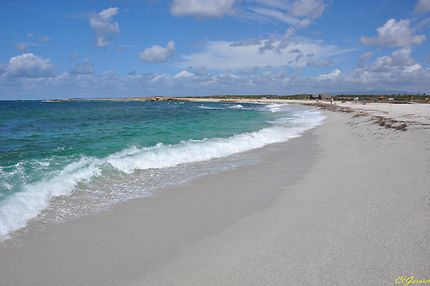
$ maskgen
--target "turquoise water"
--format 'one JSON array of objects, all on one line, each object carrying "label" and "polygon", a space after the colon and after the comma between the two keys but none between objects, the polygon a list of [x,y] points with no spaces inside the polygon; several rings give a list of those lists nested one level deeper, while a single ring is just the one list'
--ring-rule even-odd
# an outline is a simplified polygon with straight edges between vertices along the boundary
[{"label": "turquoise water", "polygon": [[[174,179],[174,174],[187,174],[187,168],[194,163],[207,161],[258,148],[268,144],[285,141],[318,124],[322,120],[317,112],[284,105],[265,105],[216,103],[162,102],[67,102],[53,103],[38,101],[0,101],[0,238],[26,225],[29,220],[36,217],[54,205],[59,209],[65,208],[64,203],[59,205],[55,198],[70,202],[80,193],[97,194],[105,199],[97,200],[97,204],[106,205],[121,193],[123,198],[134,197],[143,190],[156,187],[166,181]],[[75,205],[89,204],[86,200],[76,201]],[[81,212],[80,208],[75,206],[75,212]],[[166,177],[167,169],[171,177]],[[74,209],[68,204],[67,209]]]},{"label": "turquoise water", "polygon": [[159,143],[168,144],[176,144],[184,140],[219,137],[224,138],[239,133],[252,131],[267,126],[266,120],[270,119],[269,114],[252,109],[241,111],[227,108],[217,110],[223,105],[208,104],[208,108],[201,108],[202,104],[190,103],[121,102],[81,102],[49,103],[38,101],[27,101],[23,102],[0,102],[0,132],[1,136],[0,155],[1,177],[0,200],[19,190],[22,185],[36,181],[83,156],[104,157],[132,146],[145,147],[154,146]]}]

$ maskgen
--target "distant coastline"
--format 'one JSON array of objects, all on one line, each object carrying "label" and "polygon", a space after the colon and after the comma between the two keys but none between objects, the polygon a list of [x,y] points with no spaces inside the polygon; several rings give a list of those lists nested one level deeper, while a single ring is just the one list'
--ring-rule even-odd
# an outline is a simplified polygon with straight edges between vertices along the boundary
[{"label": "distant coastline", "polygon": [[278,104],[284,104],[286,103],[317,107],[326,110],[340,112],[354,113],[354,116],[368,116],[374,123],[387,128],[392,128],[400,130],[406,130],[407,126],[411,124],[430,125],[430,97],[424,94],[418,95],[399,94],[387,95],[335,95],[333,96],[325,94],[300,94],[296,95],[283,96],[273,95],[224,95],[202,96],[178,97],[166,97],[162,96],[150,97],[107,98],[102,98],[82,99],[78,98],[46,100],[46,102],[60,103],[65,102],[104,101],[119,102],[176,102],[180,101],[195,102],[243,103]]},{"label": "distant coastline", "polygon": [[48,99],[42,101],[49,102],[70,102],[93,101],[109,101],[118,102],[137,101],[148,102],[180,101],[229,102],[270,102],[277,101],[288,102],[300,100],[318,100],[320,95],[321,99],[322,100],[347,101],[374,102],[405,103],[430,103],[430,95],[422,94],[342,94],[332,95],[320,93],[314,94],[279,95],[223,95],[201,96],[188,96],[184,97],[164,96],[142,97],[124,97],[116,98],[112,97],[92,98],[78,98],[56,99]]}]

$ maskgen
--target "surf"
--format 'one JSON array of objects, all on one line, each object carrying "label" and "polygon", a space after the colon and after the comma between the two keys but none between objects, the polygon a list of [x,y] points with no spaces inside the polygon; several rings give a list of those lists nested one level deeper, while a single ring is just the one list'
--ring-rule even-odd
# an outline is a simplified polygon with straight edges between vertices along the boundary
[{"label": "surf", "polygon": [[[24,227],[33,219],[37,217],[50,206],[50,201],[54,198],[71,196],[80,183],[89,183],[96,178],[110,175],[107,170],[130,175],[137,171],[173,168],[181,165],[213,160],[264,147],[270,144],[285,142],[292,138],[298,137],[304,132],[321,124],[324,118],[318,111],[305,110],[297,111],[293,117],[282,117],[272,123],[270,127],[263,128],[252,132],[246,132],[223,138],[206,138],[198,140],[184,140],[177,144],[169,144],[161,143],[148,147],[131,146],[120,151],[100,158],[88,156],[83,156],[67,165],[59,171],[42,178],[41,180],[23,185],[20,191],[13,194],[0,202],[0,239],[6,238],[12,233]],[[288,105],[268,105],[259,107],[274,112],[279,112],[291,109]]]}]

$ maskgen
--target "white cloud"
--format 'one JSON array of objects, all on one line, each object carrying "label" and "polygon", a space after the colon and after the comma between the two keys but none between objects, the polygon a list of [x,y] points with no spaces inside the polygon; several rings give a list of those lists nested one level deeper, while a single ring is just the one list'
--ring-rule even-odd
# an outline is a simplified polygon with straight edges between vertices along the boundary
[{"label": "white cloud", "polygon": [[425,13],[430,11],[430,0],[418,0],[415,7],[415,11],[419,13]]},{"label": "white cloud", "polygon": [[306,27],[315,20],[321,17],[326,6],[324,0],[293,0],[289,1],[281,0],[249,0],[245,1],[237,0],[173,0],[170,9],[171,13],[176,16],[193,16],[201,18],[219,18],[228,15],[233,15],[241,17],[246,17],[253,20],[266,19],[287,23],[296,27]]},{"label": "white cloud", "polygon": [[333,71],[326,74],[321,74],[319,77],[320,80],[336,80],[342,74],[341,70],[337,69],[333,70]]},{"label": "white cloud", "polygon": [[144,49],[140,54],[139,52],[139,57],[142,61],[147,62],[157,63],[158,62],[163,62],[167,60],[167,58],[173,54],[175,50],[175,44],[173,41],[169,41],[166,47],[158,46],[160,45],[155,45],[149,48]]},{"label": "white cloud", "polygon": [[[376,58],[374,62],[360,66],[356,69],[349,73],[343,73],[336,70],[327,74],[320,75],[312,81],[315,87],[324,88],[327,90],[344,91],[350,90],[354,91],[377,90],[395,90],[411,92],[425,92],[429,90],[430,86],[430,69],[424,67],[417,63],[411,56],[412,50],[407,47],[395,51],[390,54]],[[369,61],[371,54],[367,53],[362,55]],[[313,84],[309,83],[310,87]]]},{"label": "white cloud", "polygon": [[423,69],[421,65],[416,63],[416,64],[411,65],[407,66],[404,67],[404,72],[407,73],[413,73],[419,71]]},{"label": "white cloud", "polygon": [[111,8],[113,7],[102,10],[101,12],[90,15],[89,19],[91,27],[96,33],[96,45],[99,47],[107,47],[110,43],[110,38],[112,34],[119,33],[119,25],[117,22],[113,22],[113,17],[118,14],[118,8]]},{"label": "white cloud", "polygon": [[222,17],[229,14],[233,14],[234,7],[238,0],[173,0],[170,9],[171,13],[176,16],[183,16],[208,17]]},{"label": "white cloud", "polygon": [[290,24],[296,26],[308,26],[311,22],[306,19],[301,20],[297,18],[292,16],[285,12],[281,10],[264,7],[250,7],[249,10],[261,16],[274,20]]},{"label": "white cloud", "polygon": [[387,56],[378,57],[373,65],[371,65],[371,70],[378,72],[388,72],[392,71],[396,69],[412,70],[407,67],[415,65],[415,61],[412,59],[411,54],[412,50],[409,48],[402,48],[402,49],[394,51],[391,55]]},{"label": "white cloud", "polygon": [[411,29],[409,20],[405,19],[397,21],[394,19],[389,19],[385,24],[377,29],[377,37],[361,37],[362,44],[394,47],[402,47],[409,46],[417,44],[418,45],[422,43],[426,39],[426,35],[415,35],[413,30]]},{"label": "white cloud", "polygon": [[15,57],[13,57],[10,59],[6,69],[7,74],[17,77],[28,77],[32,78],[43,77],[48,77],[53,76],[54,72],[54,67],[49,60],[32,54],[33,53],[25,53]]},{"label": "white cloud", "polygon": [[[61,74],[54,74],[53,66],[49,60],[30,54],[24,54],[13,58],[7,63],[0,65],[0,96],[23,97],[94,97],[94,94],[102,94],[107,97],[121,96],[125,93],[129,96],[162,95],[199,95],[222,94],[280,94],[338,92],[373,90],[392,90],[415,92],[428,92],[430,88],[430,69],[413,59],[411,47],[401,48],[387,55],[378,57],[371,61],[372,54],[368,53],[361,55],[366,59],[361,66],[349,72],[340,67],[326,73],[309,76],[303,74],[302,67],[306,67],[312,59],[322,62],[332,54],[344,52],[333,46],[326,46],[319,42],[301,38],[291,38],[279,49],[260,50],[266,40],[250,40],[239,43],[223,42],[208,42],[202,53],[208,53],[207,60],[199,63],[210,63],[210,69],[203,69],[200,64],[190,68],[183,62],[177,72],[171,74],[153,73],[140,74],[136,72],[122,75],[111,72],[96,73],[88,59]],[[291,73],[287,66],[300,67]],[[276,46],[282,39],[271,41]],[[288,60],[293,61],[289,66]]]},{"label": "white cloud", "polygon": [[174,76],[175,79],[187,78],[191,78],[195,75],[194,74],[188,71],[184,70],[181,71]]},{"label": "white cloud", "polygon": [[360,85],[364,87],[379,88],[381,87],[386,88],[393,89],[397,88],[401,90],[418,91],[416,90],[424,91],[430,87],[427,82],[430,82],[430,70],[424,68],[411,57],[411,48],[403,48],[393,52],[389,55],[379,57],[372,63],[368,65],[360,67],[351,73],[346,80],[350,82],[353,85]]},{"label": "white cloud", "polygon": [[311,19],[316,19],[322,16],[325,6],[324,1],[320,0],[297,0],[293,2],[293,4],[291,10],[292,15],[300,17],[303,17]]},{"label": "white cloud", "polygon": [[192,54],[182,56],[181,66],[186,67],[205,67],[212,70],[240,69],[254,67],[264,67],[268,66],[275,67],[284,67],[286,66],[295,68],[306,67],[311,59],[315,63],[317,62],[325,64],[329,64],[327,57],[346,52],[333,45],[325,45],[320,42],[302,38],[295,39],[270,39],[237,43],[224,41],[210,41],[206,43],[203,51]]},{"label": "white cloud", "polygon": [[296,27],[306,27],[312,23],[315,20],[321,17],[326,6],[325,2],[322,0],[295,0],[291,1],[271,0],[254,0],[255,4],[248,5],[247,9],[252,13],[248,18],[261,17],[277,21],[284,22]]},{"label": "white cloud", "polygon": [[393,90],[413,92],[427,92],[430,88],[430,71],[416,64],[401,68],[394,69],[388,72],[382,72],[372,71],[371,67],[363,68],[347,73],[336,70],[324,75],[312,77],[300,76],[295,73],[290,75],[284,71],[275,71],[270,68],[257,68],[240,71],[207,72],[203,70],[181,71],[174,75],[151,73],[140,74],[136,73],[123,76],[112,72],[77,75],[66,72],[53,77],[37,78],[15,78],[2,76],[0,65],[0,96],[25,97],[42,98],[81,97],[92,97],[96,94],[102,94],[107,97],[119,97],[125,94],[129,96],[144,96],[165,95],[169,96],[182,95],[241,94],[281,94],[339,92],[374,90]]}]

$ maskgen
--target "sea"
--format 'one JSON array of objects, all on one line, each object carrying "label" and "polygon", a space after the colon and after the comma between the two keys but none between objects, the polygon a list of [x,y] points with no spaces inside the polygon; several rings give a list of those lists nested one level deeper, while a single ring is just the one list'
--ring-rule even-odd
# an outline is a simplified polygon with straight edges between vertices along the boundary
[{"label": "sea", "polygon": [[267,104],[192,102],[81,101],[59,102],[37,101],[0,101],[0,240],[10,238],[16,231],[25,227],[32,221],[40,220],[50,223],[60,223],[72,218],[104,210],[117,203],[136,198],[149,197],[165,187],[183,183],[208,174],[227,170],[248,163],[245,156],[236,156],[271,144],[284,142],[292,138],[300,136],[306,131],[321,124],[324,118],[318,110],[289,104]]}]

